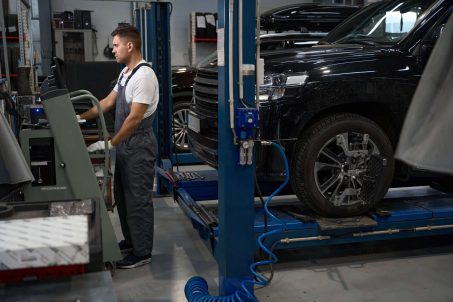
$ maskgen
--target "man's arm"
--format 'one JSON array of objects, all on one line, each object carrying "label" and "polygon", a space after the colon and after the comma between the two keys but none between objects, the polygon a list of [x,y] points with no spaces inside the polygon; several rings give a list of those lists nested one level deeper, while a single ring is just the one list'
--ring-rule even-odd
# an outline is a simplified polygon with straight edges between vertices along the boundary
[{"label": "man's arm", "polygon": [[[116,102],[117,92],[114,90],[112,90],[107,97],[106,97],[100,101],[100,105],[103,113],[110,110],[114,107]],[[95,118],[99,115],[98,111],[96,106],[94,106],[89,110],[80,115],[80,119],[84,119],[87,120]]]},{"label": "man's arm", "polygon": [[125,120],[122,126],[116,135],[110,141],[113,146],[117,146],[120,142],[132,135],[132,134],[137,128],[142,120],[145,113],[148,107],[148,104],[136,103],[133,102],[131,106],[131,110],[129,114]]}]

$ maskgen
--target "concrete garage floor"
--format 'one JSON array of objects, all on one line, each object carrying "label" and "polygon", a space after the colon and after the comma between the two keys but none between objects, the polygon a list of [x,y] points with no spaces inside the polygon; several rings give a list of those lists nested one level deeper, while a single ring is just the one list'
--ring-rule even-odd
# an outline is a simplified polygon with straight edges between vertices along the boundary
[{"label": "concrete garage floor", "polygon": [[[257,297],[262,301],[284,301],[337,302],[420,301],[453,302],[453,236],[438,236],[438,237],[360,244],[352,244],[333,247],[315,248],[293,251],[283,251],[278,253],[280,261],[275,267],[275,276],[270,286],[256,291]],[[166,301],[181,302],[186,301],[183,292],[186,281],[193,275],[201,275],[208,281],[211,294],[218,294],[218,274],[216,262],[200,239],[187,218],[171,197],[154,198],[155,208],[155,237],[152,263],[140,268],[125,270],[117,270],[113,279],[114,289],[119,301],[149,301],[162,302]],[[115,213],[111,217],[118,238],[121,238],[119,220]]]}]

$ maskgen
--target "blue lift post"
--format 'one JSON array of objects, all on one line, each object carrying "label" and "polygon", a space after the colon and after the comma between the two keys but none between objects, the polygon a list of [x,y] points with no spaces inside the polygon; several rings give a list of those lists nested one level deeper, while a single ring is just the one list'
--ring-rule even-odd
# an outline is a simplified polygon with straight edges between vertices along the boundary
[{"label": "blue lift post", "polygon": [[[159,103],[153,127],[158,141],[158,149],[156,161],[156,165],[166,170],[170,169],[172,165],[172,122],[171,118],[172,114],[171,68],[170,25],[170,15],[173,5],[169,2],[150,2],[147,8],[142,8],[135,11],[137,23],[137,27],[141,35],[142,42],[142,52],[146,61],[151,62],[159,83]],[[162,188],[161,178],[157,172],[157,194],[161,194]]]},{"label": "blue lift post", "polygon": [[[218,160],[219,164],[218,175],[218,194],[219,206],[218,210],[219,228],[218,242],[215,251],[215,256],[219,266],[220,295],[229,295],[240,289],[241,282],[244,278],[252,280],[249,266],[253,262],[254,250],[254,186],[255,164],[242,166],[238,165],[239,147],[234,144],[233,130],[230,125],[230,111],[229,98],[234,99],[234,108],[240,108],[238,83],[239,61],[238,36],[241,31],[243,38],[243,64],[255,64],[255,1],[236,1],[218,0],[218,32],[219,48],[223,43],[224,63],[222,65],[222,49],[219,49],[218,70],[219,79],[218,84],[219,100],[218,113]],[[255,96],[255,80],[254,75],[244,76],[244,96],[247,101],[254,104]],[[229,95],[229,64],[233,64],[233,85],[234,96]],[[231,21],[233,21],[233,53],[230,57],[229,30]],[[239,2],[242,3],[243,26],[239,29],[238,22]],[[232,17],[230,17],[232,2]]]},{"label": "blue lift post", "polygon": [[[173,111],[171,75],[171,57],[170,34],[170,16],[172,9],[172,4],[169,2],[150,2],[147,8],[139,8],[135,12],[137,23],[137,27],[140,32],[142,41],[142,52],[146,61],[151,62],[159,83],[159,103],[156,116],[153,127],[158,143],[158,151],[156,161],[156,165],[164,171],[171,171],[174,165],[185,164],[195,164],[201,162],[190,153],[173,154],[172,131],[172,115]],[[156,194],[159,195],[167,191],[172,193],[172,187],[162,183],[162,177],[160,172],[156,174],[157,183]]]}]

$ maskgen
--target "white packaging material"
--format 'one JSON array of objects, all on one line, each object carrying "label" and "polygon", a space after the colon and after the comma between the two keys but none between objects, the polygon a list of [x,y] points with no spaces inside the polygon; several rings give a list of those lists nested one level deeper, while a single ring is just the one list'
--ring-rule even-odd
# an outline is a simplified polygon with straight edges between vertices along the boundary
[{"label": "white packaging material", "polygon": [[19,219],[4,221],[0,221],[0,270],[6,270],[41,267],[81,264],[89,263],[88,220],[87,215],[76,215],[74,216],[63,216],[27,219]]}]

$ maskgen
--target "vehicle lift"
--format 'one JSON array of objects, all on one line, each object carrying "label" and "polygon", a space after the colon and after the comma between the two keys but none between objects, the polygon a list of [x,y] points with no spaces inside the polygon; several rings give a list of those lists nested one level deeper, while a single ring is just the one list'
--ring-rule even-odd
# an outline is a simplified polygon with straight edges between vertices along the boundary
[{"label": "vehicle lift", "polygon": [[[140,33],[142,42],[142,53],[145,60],[150,62],[158,80],[159,86],[159,102],[156,117],[154,121],[153,127],[158,143],[158,151],[156,161],[156,169],[161,169],[168,170],[172,168],[176,158],[173,153],[172,142],[172,101],[171,78],[171,58],[170,35],[170,16],[172,9],[172,4],[169,2],[151,2],[144,8],[135,9],[136,26]],[[162,186],[162,178],[157,173],[155,193],[158,195],[162,194],[166,189]]]},{"label": "vehicle lift", "polygon": [[[255,96],[255,70],[249,67],[255,64],[255,22],[256,12],[255,1],[234,1],[218,0],[218,48],[219,64],[218,155],[219,167],[217,171],[171,172],[171,165],[157,170],[162,178],[162,184],[173,196],[188,217],[210,251],[214,254],[219,266],[219,295],[230,295],[241,289],[241,281],[254,279],[249,268],[259,247],[255,240],[262,232],[280,228],[282,224],[274,219],[265,219],[263,208],[255,203],[254,181],[255,167],[254,161],[244,165],[239,164],[241,140],[236,140],[237,144],[233,144],[234,139],[230,119],[230,113],[235,111],[237,120],[250,113],[239,100],[241,99],[253,108]],[[291,249],[308,247],[438,235],[453,233],[453,196],[428,187],[391,188],[385,198],[373,211],[364,216],[348,218],[323,218],[301,207],[301,203],[291,196],[289,200],[280,200],[271,206],[271,211],[286,225],[283,232],[267,237],[264,243],[269,249]],[[232,83],[240,83],[239,70],[242,70],[243,96],[239,86]],[[241,31],[243,41],[237,39]],[[232,111],[230,99],[235,101]],[[237,122],[236,127],[244,126]],[[262,188],[271,192],[271,188]],[[242,49],[241,55],[238,49]]]},{"label": "vehicle lift", "polygon": [[[170,170],[175,166],[200,163],[200,160],[190,153],[175,153],[173,149],[172,137],[173,133],[172,128],[172,110],[173,106],[172,97],[171,70],[170,22],[170,17],[173,5],[169,2],[151,2],[144,8],[135,9],[136,24],[141,36],[142,42],[142,53],[145,60],[151,63],[157,77],[159,85],[159,102],[153,128],[158,141],[158,155],[156,159],[156,163],[157,169]],[[169,192],[163,184],[160,174],[157,174],[156,188],[155,193],[159,195]]]}]

